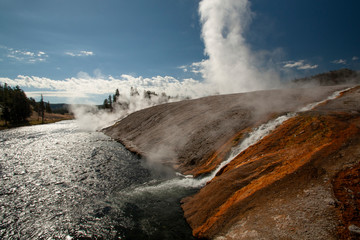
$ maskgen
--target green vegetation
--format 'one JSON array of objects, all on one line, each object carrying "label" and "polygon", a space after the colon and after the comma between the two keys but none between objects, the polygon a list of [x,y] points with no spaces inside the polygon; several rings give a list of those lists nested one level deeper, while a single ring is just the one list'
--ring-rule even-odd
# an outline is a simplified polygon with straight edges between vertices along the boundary
[{"label": "green vegetation", "polygon": [[[173,97],[167,96],[167,94],[163,92],[160,95],[153,91],[145,90],[144,90],[142,98],[141,98],[139,93],[137,89],[132,87],[131,86],[130,93],[130,100],[125,98],[120,94],[119,89],[116,89],[115,94],[113,95],[109,95],[108,98],[104,99],[103,103],[104,104],[99,107],[102,109],[107,109],[111,111],[115,109],[120,109],[124,110],[129,109],[129,107],[131,99],[136,102],[142,102],[140,101],[147,102],[149,106],[151,102],[158,104],[165,103],[169,101],[169,99],[176,99],[179,97]],[[138,99],[136,100],[133,99]]]},{"label": "green vegetation", "polygon": [[[42,95],[41,99],[38,103],[34,98],[28,98],[22,89],[18,86],[14,87],[10,87],[5,83],[4,85],[0,84],[0,130],[3,129],[22,126],[33,125],[56,122],[62,120],[66,120],[71,119],[74,117],[68,114],[67,105],[61,104],[56,104],[56,111],[53,111],[52,106],[49,101],[45,103]],[[58,114],[62,112],[62,115]]]},{"label": "green vegetation", "polygon": [[28,117],[30,117],[32,113],[32,109],[30,104],[30,100],[27,97],[23,90],[18,86],[13,88],[9,86],[5,83],[4,86],[0,84],[0,107],[1,111],[0,112],[1,118],[5,123],[6,126],[9,123],[13,124],[17,124],[26,122]]}]

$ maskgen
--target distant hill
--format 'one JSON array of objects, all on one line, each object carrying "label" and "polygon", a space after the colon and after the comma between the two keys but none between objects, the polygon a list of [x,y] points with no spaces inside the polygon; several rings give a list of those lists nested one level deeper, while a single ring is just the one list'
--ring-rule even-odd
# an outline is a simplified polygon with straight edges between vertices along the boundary
[{"label": "distant hill", "polygon": [[50,104],[51,109],[53,113],[58,113],[62,114],[69,113],[69,109],[70,105],[68,104],[62,103],[58,103],[56,104]]},{"label": "distant hill", "polygon": [[52,110],[58,109],[67,108],[71,105],[63,103],[59,103],[53,104],[51,103],[50,105]]},{"label": "distant hill", "polygon": [[360,83],[360,72],[348,69],[344,68],[346,69],[342,69],[323,73],[309,77],[302,78],[300,79],[296,79],[291,82],[295,84],[295,85],[314,84],[314,85],[327,86],[346,84],[355,83]]}]

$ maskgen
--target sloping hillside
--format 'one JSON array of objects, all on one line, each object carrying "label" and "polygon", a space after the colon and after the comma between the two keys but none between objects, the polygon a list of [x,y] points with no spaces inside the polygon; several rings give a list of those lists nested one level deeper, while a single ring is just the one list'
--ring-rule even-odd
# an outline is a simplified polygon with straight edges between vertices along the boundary
[{"label": "sloping hillside", "polygon": [[[360,88],[356,87],[346,92],[340,97],[317,106],[314,110],[300,112],[280,125],[270,134],[235,157],[233,161],[220,170],[213,179],[195,195],[183,199],[182,204],[185,217],[192,228],[194,236],[201,238],[216,239],[356,239],[360,230],[359,206],[360,132]],[[247,137],[253,128],[283,114],[296,111],[307,104],[325,99],[335,91],[346,87],[339,86],[305,89],[287,89],[218,96],[161,105],[133,113],[113,126],[104,130],[109,135],[123,143],[128,148],[146,157],[151,161],[157,161],[169,164],[183,173],[198,176],[211,172],[227,157],[231,148],[240,143]]]},{"label": "sloping hillside", "polygon": [[358,88],[344,94],[341,98],[329,102],[311,111],[301,113],[285,122],[272,133],[240,154],[197,194],[183,200],[183,208],[187,219],[193,230],[194,235],[199,237],[212,238],[219,236],[226,237],[221,239],[305,239],[356,239],[356,233],[348,230],[360,224],[359,212],[360,208],[358,191],[360,154],[360,89]]},{"label": "sloping hillside", "polygon": [[152,161],[162,162],[173,166],[183,173],[197,175],[212,171],[222,159],[213,155],[238,132],[255,126],[281,113],[294,111],[307,104],[324,99],[333,92],[344,87],[338,86],[336,87],[323,87],[307,89],[293,89],[262,91],[238,94],[214,96],[198,99],[160,105],[139,111],[134,113],[112,126],[104,130],[106,134],[123,143],[127,148],[144,156]]}]

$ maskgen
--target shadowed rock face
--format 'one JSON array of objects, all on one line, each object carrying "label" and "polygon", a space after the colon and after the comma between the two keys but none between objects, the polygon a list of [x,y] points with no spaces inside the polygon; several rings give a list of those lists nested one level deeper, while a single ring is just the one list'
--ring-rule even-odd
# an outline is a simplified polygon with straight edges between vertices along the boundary
[{"label": "shadowed rock face", "polygon": [[222,161],[222,157],[214,157],[215,153],[236,134],[241,131],[259,124],[281,113],[294,111],[307,104],[324,99],[334,91],[345,87],[321,87],[308,89],[294,89],[262,91],[247,93],[215,96],[161,105],[142,110],[134,113],[110,127],[104,130],[106,134],[123,143],[127,148],[144,156],[150,160],[170,164],[183,173],[197,175],[212,171]]},{"label": "shadowed rock face", "polygon": [[[328,102],[311,111],[301,113],[285,122],[263,139],[240,154],[219,172],[216,177],[196,194],[181,200],[185,217],[192,228],[195,237],[210,239],[285,239],[289,236],[293,239],[345,239],[358,237],[356,232],[360,224],[360,219],[350,211],[359,212],[359,202],[354,200],[359,180],[358,168],[360,161],[360,87],[347,92],[337,99]],[[310,89],[287,89],[218,96],[161,105],[133,113],[113,126],[104,130],[106,134],[122,142],[127,147],[153,161],[159,161],[170,164],[185,174],[200,175],[214,170],[219,163],[223,161],[231,148],[243,140],[251,128],[267,121],[285,112],[294,112],[309,103],[323,100],[333,92],[345,87],[323,87]]]}]

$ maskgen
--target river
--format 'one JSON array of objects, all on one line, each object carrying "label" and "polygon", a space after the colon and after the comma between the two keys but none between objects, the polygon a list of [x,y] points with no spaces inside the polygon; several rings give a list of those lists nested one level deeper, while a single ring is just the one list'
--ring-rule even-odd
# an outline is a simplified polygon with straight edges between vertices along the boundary
[{"label": "river", "polygon": [[184,218],[180,203],[181,198],[193,194],[198,189],[181,185],[163,184],[183,178],[170,169],[160,165],[150,164],[126,150],[121,144],[111,139],[100,132],[82,130],[75,121],[64,121],[53,124],[33,126],[0,131],[0,179],[1,183],[0,194],[0,239],[141,239],[192,239],[191,230]]}]

